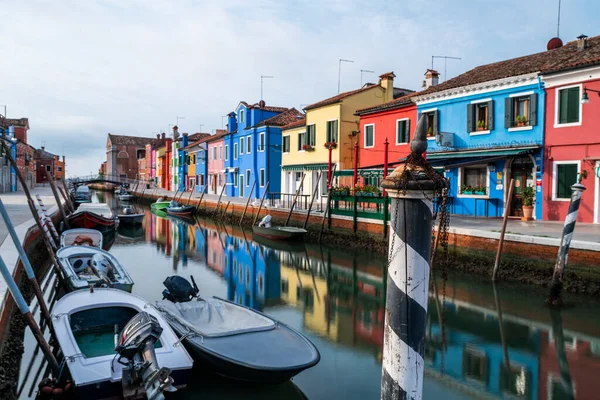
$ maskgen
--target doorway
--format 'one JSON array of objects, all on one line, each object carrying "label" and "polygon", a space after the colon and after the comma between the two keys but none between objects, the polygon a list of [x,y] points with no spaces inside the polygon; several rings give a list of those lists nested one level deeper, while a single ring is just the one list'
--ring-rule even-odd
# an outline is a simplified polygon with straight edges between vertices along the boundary
[{"label": "doorway", "polygon": [[522,191],[524,187],[531,186],[535,188],[535,183],[533,177],[533,161],[528,157],[523,157],[521,158],[514,159],[511,165],[511,178],[514,179],[514,187],[513,196],[511,204],[510,216],[517,217],[523,217],[522,207],[523,205],[522,196]]}]

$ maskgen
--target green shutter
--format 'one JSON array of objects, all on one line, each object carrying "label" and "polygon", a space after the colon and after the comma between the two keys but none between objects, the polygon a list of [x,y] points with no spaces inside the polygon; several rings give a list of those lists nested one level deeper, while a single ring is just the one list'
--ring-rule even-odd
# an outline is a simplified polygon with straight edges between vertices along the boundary
[{"label": "green shutter", "polygon": [[580,100],[579,87],[574,87],[567,90],[568,94],[567,111],[567,123],[574,123],[579,122],[579,114]]},{"label": "green shutter", "polygon": [[538,111],[537,113],[538,105],[538,98],[537,94],[533,93],[530,97],[529,117],[529,123],[532,127],[533,126],[537,125],[537,117]]},{"label": "green shutter", "polygon": [[569,93],[568,89],[564,89],[559,91],[559,122],[560,124],[565,123],[567,123],[568,119],[568,101]]},{"label": "green shutter", "polygon": [[333,124],[333,141],[336,142],[338,141],[338,120],[335,120]]},{"label": "green shutter", "polygon": [[474,122],[475,108],[475,104],[467,104],[467,133],[476,131],[476,125],[474,125],[473,120]]},{"label": "green shutter", "polygon": [[577,182],[577,164],[561,164],[557,166],[557,189],[556,198],[571,198],[571,191],[570,187]]},{"label": "green shutter", "polygon": [[433,119],[433,126],[434,124],[433,131],[433,135],[436,136],[438,135],[439,129],[439,120],[438,116],[439,114],[439,110],[435,110],[434,112]]},{"label": "green shutter", "polygon": [[506,129],[510,128],[512,127],[513,119],[513,109],[512,105],[513,103],[513,99],[509,97],[508,97],[506,98],[505,99],[505,120],[504,125]]},{"label": "green shutter", "polygon": [[494,102],[495,101],[491,100],[487,103],[488,109],[488,130],[492,131],[493,129],[494,131]]}]

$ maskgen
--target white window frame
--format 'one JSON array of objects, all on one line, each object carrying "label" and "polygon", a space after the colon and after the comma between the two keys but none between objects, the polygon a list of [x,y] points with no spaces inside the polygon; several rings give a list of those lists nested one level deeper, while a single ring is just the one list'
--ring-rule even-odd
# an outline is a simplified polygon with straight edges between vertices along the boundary
[{"label": "white window frame", "polygon": [[[395,143],[397,146],[401,146],[408,145],[410,142],[410,118],[406,117],[408,118],[403,118],[397,119],[395,123],[396,125]],[[398,142],[398,123],[402,121],[408,121],[408,129],[409,135],[408,142],[401,142],[403,143]]]},{"label": "white window frame", "polygon": [[[259,152],[263,152],[265,147],[266,147],[265,140],[265,134],[264,132],[260,132],[259,135],[259,142],[257,145],[258,150]],[[263,145],[261,146],[260,144],[262,141]]]},{"label": "white window frame", "polygon": [[[363,126],[364,138],[363,142],[364,146],[364,148],[374,148],[375,146],[375,123],[370,123],[372,124],[366,124]],[[368,126],[372,126],[373,128],[373,143],[371,146],[367,146],[367,128]]]},{"label": "white window frame", "polygon": [[265,173],[265,169],[263,168],[262,167],[259,171],[259,185],[262,189],[265,185],[265,177],[266,179]]},{"label": "white window frame", "polygon": [[224,161],[228,161],[228,152],[229,146],[227,145],[223,146],[225,147]]},{"label": "white window frame", "polygon": [[246,110],[242,109],[239,112],[240,124],[244,123],[245,114],[244,111]]},{"label": "white window frame", "polygon": [[[306,139],[307,131],[303,131],[305,132],[298,132],[296,133],[296,137],[297,137],[301,134],[303,133],[305,136],[305,140],[304,140],[306,143]],[[298,152],[305,152],[306,150],[302,149],[303,145],[299,148]],[[291,142],[290,144],[290,150],[291,148]]]},{"label": "white window frame", "polygon": [[251,172],[250,169],[246,169],[246,173],[245,178],[246,187],[247,187],[251,186],[249,185],[250,181],[250,176]]},{"label": "white window frame", "polygon": [[234,184],[234,188],[238,188],[239,174],[240,173],[234,173],[233,176]]},{"label": "white window frame", "polygon": [[220,145],[219,148],[219,159],[222,160],[223,158],[223,145]]},{"label": "white window frame", "polygon": [[239,156],[239,145],[236,141],[236,143],[234,143],[234,160],[237,160]]},{"label": "white window frame", "polygon": [[[477,131],[477,130],[470,132],[469,133],[470,136],[474,136],[491,134],[491,130],[487,129],[489,130]],[[470,104],[474,105],[483,103],[487,103],[493,101],[493,99],[491,98],[487,98],[483,99],[480,99],[471,101]],[[489,123],[489,118],[490,118],[489,114],[488,115],[488,125]],[[492,111],[488,109],[488,113]],[[475,127],[477,123],[477,121],[476,120],[475,123]]]},{"label": "white window frame", "polygon": [[249,134],[246,138],[246,146],[247,144],[246,154],[251,154],[252,152],[252,136],[250,135]]},{"label": "white window frame", "polygon": [[242,155],[244,154],[245,148],[245,137],[240,137],[239,142],[239,150],[240,150],[239,154]]},{"label": "white window frame", "polygon": [[[433,108],[422,110],[418,112],[418,117],[419,115],[420,114],[426,114],[432,112],[438,111],[438,108],[436,107],[434,108]],[[430,141],[434,140],[437,138],[434,136],[432,137],[427,137],[427,140]],[[438,115],[438,128],[439,126],[439,113]],[[438,129],[438,133],[442,131]],[[427,136],[427,133],[426,134]]]},{"label": "white window frame", "polygon": [[338,132],[336,132],[337,140],[336,139],[335,143],[339,142],[339,129],[340,131],[339,125],[339,121],[336,117],[336,119],[331,119],[326,121],[326,134],[327,136],[327,132],[328,124],[331,122],[338,122],[337,126],[338,128]]},{"label": "white window frame", "polygon": [[[282,136],[282,152],[284,154],[289,154],[291,151],[291,135],[284,135],[286,136]],[[283,138],[287,138],[286,137],[288,138],[289,146],[289,147],[288,151],[283,151],[284,150],[284,142],[285,142]]]},{"label": "white window frame", "polygon": [[[488,199],[490,198],[490,174],[491,174],[489,165],[480,164],[478,165],[470,165],[466,167],[459,167],[458,176],[457,197],[460,198]],[[480,168],[485,167],[487,171],[486,188],[486,195],[464,194],[460,193],[461,188],[463,180],[464,168]]]},{"label": "white window frame", "polygon": [[579,111],[579,122],[569,123],[560,123],[560,109],[559,105],[560,93],[561,90],[569,89],[575,87],[579,87],[579,92],[581,96],[583,92],[583,84],[573,84],[575,85],[570,85],[553,88],[555,89],[555,96],[554,119],[554,128],[560,128],[578,126],[582,126],[582,111],[583,109],[581,101],[578,101]]},{"label": "white window frame", "polygon": [[[581,160],[563,160],[561,161],[553,161],[552,172],[552,201],[570,202],[570,197],[566,198],[556,198],[557,190],[557,175],[558,165],[571,164],[577,164],[577,174],[581,174]],[[573,184],[575,183],[577,182],[573,182]]]}]

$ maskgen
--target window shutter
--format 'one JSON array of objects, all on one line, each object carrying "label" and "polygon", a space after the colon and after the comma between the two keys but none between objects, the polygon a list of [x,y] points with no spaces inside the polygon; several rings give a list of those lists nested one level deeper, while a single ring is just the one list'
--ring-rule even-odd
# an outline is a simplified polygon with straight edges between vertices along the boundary
[{"label": "window shutter", "polygon": [[508,97],[506,98],[505,99],[505,120],[504,127],[507,129],[512,127],[513,116],[512,115],[513,112],[512,107],[512,98]]},{"label": "window shutter", "polygon": [[537,100],[538,96],[535,93],[530,96],[530,98],[529,119],[529,123],[532,127],[533,126],[537,125],[537,108],[538,103]]},{"label": "window shutter", "polygon": [[410,142],[410,120],[406,120],[404,125],[405,129],[405,141],[406,143]]},{"label": "window shutter", "polygon": [[475,127],[474,122],[473,124],[474,116],[475,104],[468,104],[467,107],[467,133],[476,131]]},{"label": "window shutter", "polygon": [[439,110],[435,110],[434,112],[433,121],[433,125],[434,125],[433,129],[433,133],[436,137],[438,135],[439,131],[439,120],[438,116],[439,114]]},{"label": "window shutter", "polygon": [[338,141],[338,120],[335,120],[333,126],[333,141],[336,142]]},{"label": "window shutter", "polygon": [[495,101],[491,100],[487,103],[488,107],[488,130],[490,130],[490,131],[494,129],[494,102]]}]

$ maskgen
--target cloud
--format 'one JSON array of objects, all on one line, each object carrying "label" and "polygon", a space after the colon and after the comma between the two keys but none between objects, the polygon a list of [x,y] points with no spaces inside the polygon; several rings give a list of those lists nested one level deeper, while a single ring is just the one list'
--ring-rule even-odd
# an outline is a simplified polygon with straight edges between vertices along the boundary
[{"label": "cloud", "polygon": [[[547,40],[555,33],[556,13],[544,0],[518,1],[481,0],[477,2],[453,0],[427,1],[390,1],[342,0],[290,2],[276,0],[245,1],[241,0],[202,1],[180,0],[116,0],[56,1],[31,0],[26,2],[4,2],[0,12],[0,30],[4,59],[0,84],[0,103],[8,105],[9,117],[30,117],[30,139],[36,145],[46,142],[48,148],[63,149],[73,163],[68,167],[69,173],[89,173],[88,163],[102,161],[107,132],[152,137],[155,132],[166,131],[181,115],[180,130],[191,132],[221,128],[223,116],[243,100],[254,102],[260,99],[260,74],[276,76],[263,84],[267,104],[299,107],[337,93],[338,58],[354,60],[342,66],[341,79],[342,91],[359,87],[361,68],[377,72],[363,76],[365,80],[375,81],[380,73],[394,70],[397,86],[418,89],[433,54],[461,57],[461,61],[447,61],[448,75],[454,76],[477,65],[544,50]],[[563,7],[563,38],[573,38],[579,34],[575,29],[594,29],[599,6],[592,0],[586,0]],[[435,60],[435,67],[443,71],[443,60]]]}]

